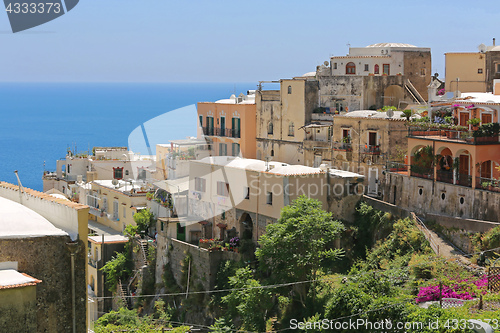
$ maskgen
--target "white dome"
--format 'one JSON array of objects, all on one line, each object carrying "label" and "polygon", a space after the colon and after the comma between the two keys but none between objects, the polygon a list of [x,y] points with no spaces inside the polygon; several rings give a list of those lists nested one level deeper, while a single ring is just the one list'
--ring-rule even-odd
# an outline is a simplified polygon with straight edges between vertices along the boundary
[{"label": "white dome", "polygon": [[366,46],[367,47],[417,47],[414,45],[402,43],[376,43],[378,44],[374,44]]},{"label": "white dome", "polygon": [[55,226],[42,216],[34,211],[16,202],[0,197],[0,211],[2,212],[0,215],[0,239],[21,238],[53,236],[70,236],[62,230],[55,227]]}]

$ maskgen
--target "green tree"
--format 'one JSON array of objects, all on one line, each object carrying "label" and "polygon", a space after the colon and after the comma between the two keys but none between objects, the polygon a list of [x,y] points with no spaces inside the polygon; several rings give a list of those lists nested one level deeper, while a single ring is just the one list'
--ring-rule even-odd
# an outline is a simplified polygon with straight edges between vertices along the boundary
[{"label": "green tree", "polygon": [[[237,269],[235,275],[229,278],[229,283],[232,288],[237,290],[233,290],[226,296],[222,297],[222,302],[227,304],[228,314],[231,318],[241,317],[243,328],[247,330],[262,332],[266,330],[266,316],[272,307],[272,296],[270,290],[261,288],[260,282],[253,278],[253,273],[249,267]],[[218,327],[219,331],[224,327]]]},{"label": "green tree", "polygon": [[133,216],[134,220],[136,223],[138,228],[137,232],[142,233],[142,232],[147,233],[149,228],[150,228],[154,221],[155,221],[154,216],[150,209],[143,209],[138,212]]},{"label": "green tree", "polygon": [[106,275],[106,282],[108,286],[110,291],[115,292],[119,279],[124,279],[131,274],[130,263],[126,253],[120,253],[116,252],[116,256],[106,263],[101,269]]},{"label": "green tree", "polygon": [[[260,239],[261,248],[257,250],[256,254],[264,271],[270,270],[273,276],[282,282],[290,282],[310,280],[315,280],[318,272],[323,266],[325,259],[337,259],[343,255],[343,250],[334,248],[334,241],[345,228],[341,222],[332,220],[332,214],[321,209],[321,202],[301,195],[289,206],[283,207],[278,223],[267,225],[266,232]],[[296,289],[303,305],[308,289],[308,284],[297,284]]]}]

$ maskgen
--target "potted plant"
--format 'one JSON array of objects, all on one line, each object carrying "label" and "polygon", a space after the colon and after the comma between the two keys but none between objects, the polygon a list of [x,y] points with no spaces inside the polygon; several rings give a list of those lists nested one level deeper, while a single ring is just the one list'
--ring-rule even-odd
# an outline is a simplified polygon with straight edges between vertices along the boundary
[{"label": "potted plant", "polygon": [[478,118],[472,118],[467,121],[467,124],[471,125],[473,130],[477,130],[479,123],[480,125],[481,120]]}]

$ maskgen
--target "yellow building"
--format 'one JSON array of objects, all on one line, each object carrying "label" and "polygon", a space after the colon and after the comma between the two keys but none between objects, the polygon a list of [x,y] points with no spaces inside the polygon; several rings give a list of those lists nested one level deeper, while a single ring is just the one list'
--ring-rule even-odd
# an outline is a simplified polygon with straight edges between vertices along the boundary
[{"label": "yellow building", "polygon": [[304,164],[303,153],[301,147],[303,141],[305,137],[304,132],[299,129],[311,121],[311,115],[318,104],[317,98],[318,90],[318,83],[313,78],[307,77],[300,77],[292,79],[284,79],[279,81],[280,86],[280,90],[265,90],[259,89],[256,93],[257,121],[256,135],[257,137],[257,149],[256,158],[263,160],[281,161],[286,163],[295,164]]},{"label": "yellow building", "polygon": [[136,225],[133,216],[138,210],[146,208],[147,204],[146,194],[149,188],[145,182],[116,180],[97,180],[90,183],[85,189],[85,194],[80,196],[82,202],[90,206],[90,213],[91,219],[97,222],[101,225],[112,229],[120,233],[124,231],[127,224]]},{"label": "yellow building", "polygon": [[116,252],[123,252],[125,244],[128,242],[128,238],[121,235],[113,234],[101,234],[103,235],[91,236],[88,237],[89,244],[88,251],[88,284],[89,304],[88,308],[89,322],[91,329],[93,326],[93,322],[96,320],[111,307],[112,300],[99,298],[113,296],[106,284],[105,276],[101,270],[104,265],[116,255]]},{"label": "yellow building", "polygon": [[446,72],[445,76],[446,80],[445,87],[447,91],[454,92],[458,91],[465,92],[486,92],[486,54],[479,52],[470,53],[463,52],[461,53],[445,53],[445,60],[446,64],[445,71]]}]

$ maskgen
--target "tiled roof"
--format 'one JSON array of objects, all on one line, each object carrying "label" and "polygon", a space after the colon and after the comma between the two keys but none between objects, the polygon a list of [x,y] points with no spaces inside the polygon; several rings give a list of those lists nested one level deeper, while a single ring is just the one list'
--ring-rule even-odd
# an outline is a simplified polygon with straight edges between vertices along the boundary
[{"label": "tiled roof", "polygon": [[6,270],[0,270],[0,290],[5,289],[9,289],[30,286],[35,286],[43,281],[34,278],[24,273],[20,273],[15,270],[10,269]]},{"label": "tiled roof", "polygon": [[[31,189],[23,187],[23,191],[28,195],[46,200],[55,202],[72,208],[78,210],[88,208],[88,206],[77,203],[62,199],[54,197],[48,194]],[[0,187],[16,191],[19,191],[19,186],[6,182],[0,181]]]}]

